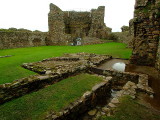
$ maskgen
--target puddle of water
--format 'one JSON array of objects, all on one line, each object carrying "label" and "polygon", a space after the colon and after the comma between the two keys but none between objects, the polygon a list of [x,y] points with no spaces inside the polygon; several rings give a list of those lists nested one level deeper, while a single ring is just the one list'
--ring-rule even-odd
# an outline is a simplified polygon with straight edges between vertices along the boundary
[{"label": "puddle of water", "polygon": [[128,60],[118,59],[112,59],[108,61],[98,67],[100,69],[106,70],[109,69],[123,72],[125,71],[126,64],[130,63],[129,62]]},{"label": "puddle of water", "polygon": [[117,90],[115,90],[111,89],[111,98],[115,98],[116,96]]},{"label": "puddle of water", "polygon": [[115,70],[123,72],[125,71],[125,68],[126,64],[122,62],[117,63],[113,64],[112,68]]}]

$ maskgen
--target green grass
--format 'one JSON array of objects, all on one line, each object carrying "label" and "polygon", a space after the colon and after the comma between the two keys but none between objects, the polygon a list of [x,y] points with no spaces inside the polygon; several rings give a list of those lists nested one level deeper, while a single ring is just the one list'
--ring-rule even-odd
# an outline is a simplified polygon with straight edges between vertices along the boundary
[{"label": "green grass", "polygon": [[138,102],[132,99],[128,96],[125,97],[124,96],[121,100],[121,104],[118,107],[114,115],[115,116],[109,117],[105,117],[105,116],[99,119],[102,120],[160,120],[160,116],[157,112],[156,114],[154,110],[153,112],[151,109],[146,108],[146,107],[139,104],[138,103]]},{"label": "green grass", "polygon": [[84,52],[100,54],[106,54],[114,56],[112,57],[129,58],[131,54],[131,49],[127,49],[125,44],[120,43],[116,43],[112,42],[114,43],[109,43],[93,45],[81,46],[46,46],[36,47],[24,48],[10,49],[4,50],[0,50],[0,56],[7,55],[14,55],[14,56],[6,58],[0,58],[0,84],[11,82],[16,79],[19,79],[31,75],[35,74],[35,73],[25,69],[19,66],[23,63],[26,63],[39,61],[46,58],[60,56],[64,54],[62,53],[73,53]]},{"label": "green grass", "polygon": [[96,84],[102,81],[102,78],[93,76],[88,74],[83,74],[68,78],[59,82],[44,89],[39,90],[38,92],[34,92],[32,93],[6,103],[0,106],[0,120],[33,120],[42,119],[45,115],[46,117],[47,112],[52,111],[58,111],[65,107],[70,103],[74,101],[83,95],[83,93],[87,91],[87,90],[91,90],[92,87]]}]

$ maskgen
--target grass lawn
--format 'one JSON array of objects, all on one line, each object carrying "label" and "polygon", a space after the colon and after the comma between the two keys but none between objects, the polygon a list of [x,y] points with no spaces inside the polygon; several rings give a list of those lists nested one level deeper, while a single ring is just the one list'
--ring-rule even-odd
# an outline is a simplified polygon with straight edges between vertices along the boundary
[{"label": "grass lawn", "polygon": [[98,120],[160,120],[160,114],[156,112],[151,109],[147,108],[146,107],[139,104],[138,103],[138,102],[134,100],[127,96],[122,98],[121,99],[121,103],[118,107],[116,112],[115,112],[114,116],[110,117],[103,117]]},{"label": "grass lawn", "polygon": [[94,85],[101,82],[102,80],[102,78],[93,76],[88,74],[83,74],[68,78],[57,83],[48,87],[24,96],[20,98],[13,100],[4,104],[0,106],[0,120],[35,120],[43,119],[47,113],[47,112],[52,111],[58,111],[77,99],[82,96],[84,92],[91,89]]},{"label": "grass lawn", "polygon": [[64,54],[62,53],[73,53],[84,52],[100,54],[106,54],[114,56],[112,57],[129,58],[131,54],[131,49],[127,49],[125,44],[120,43],[116,43],[112,42],[113,43],[98,44],[94,45],[80,46],[44,46],[38,47],[20,48],[14,49],[0,50],[0,56],[7,55],[13,55],[15,56],[4,58],[0,58],[0,84],[11,82],[14,80],[25,77],[35,74],[35,73],[25,69],[19,66],[23,63],[26,63],[39,61],[46,58],[60,56]]}]

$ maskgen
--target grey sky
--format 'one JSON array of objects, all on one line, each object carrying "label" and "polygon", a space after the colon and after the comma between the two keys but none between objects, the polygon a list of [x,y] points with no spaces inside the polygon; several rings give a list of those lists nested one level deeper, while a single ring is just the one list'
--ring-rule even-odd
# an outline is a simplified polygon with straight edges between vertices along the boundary
[{"label": "grey sky", "polygon": [[105,16],[105,22],[107,26],[112,28],[114,32],[115,31],[120,31],[120,27],[124,25],[128,25],[128,21],[132,18],[133,18],[133,12],[134,8],[135,0],[1,0],[0,3],[0,28],[8,28],[12,27],[19,28],[24,28],[32,30],[35,30],[48,31],[48,20],[49,4],[51,3],[55,4],[63,10],[69,10],[88,11],[92,9],[93,8],[98,8],[98,6],[104,6],[106,7]]}]

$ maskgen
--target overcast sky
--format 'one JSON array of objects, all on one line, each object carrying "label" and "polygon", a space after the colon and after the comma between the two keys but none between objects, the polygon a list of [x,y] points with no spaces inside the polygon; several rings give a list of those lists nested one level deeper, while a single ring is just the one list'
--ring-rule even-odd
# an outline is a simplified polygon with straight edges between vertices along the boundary
[{"label": "overcast sky", "polygon": [[48,31],[48,20],[49,4],[52,3],[56,5],[62,9],[63,10],[75,10],[88,11],[92,9],[93,8],[98,8],[98,6],[105,6],[106,10],[105,11],[105,22],[108,27],[111,27],[114,32],[119,31],[120,31],[121,26],[126,25],[128,25],[129,20],[134,17],[133,16],[133,12],[134,8],[135,0],[0,0],[0,28],[8,28],[12,27],[19,28],[23,28],[33,30]]}]

